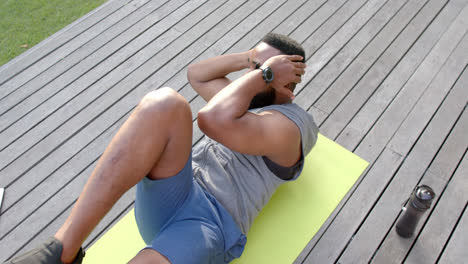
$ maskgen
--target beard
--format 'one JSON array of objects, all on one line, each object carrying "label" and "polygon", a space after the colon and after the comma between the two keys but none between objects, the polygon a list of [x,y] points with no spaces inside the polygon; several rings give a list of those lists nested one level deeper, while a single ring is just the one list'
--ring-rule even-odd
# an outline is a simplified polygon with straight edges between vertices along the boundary
[{"label": "beard", "polygon": [[276,97],[274,89],[270,89],[269,91],[259,93],[254,96],[250,103],[249,110],[251,109],[264,107],[267,106],[274,104],[275,99]]}]

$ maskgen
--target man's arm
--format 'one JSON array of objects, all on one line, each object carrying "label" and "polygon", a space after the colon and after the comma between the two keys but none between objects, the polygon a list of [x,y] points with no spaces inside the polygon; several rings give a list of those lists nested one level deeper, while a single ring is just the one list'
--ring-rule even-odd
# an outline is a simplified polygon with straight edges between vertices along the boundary
[{"label": "man's arm", "polygon": [[204,98],[208,102],[217,93],[231,83],[230,79],[224,77],[230,73],[242,70],[249,67],[249,62],[248,60],[250,51],[246,51],[246,52],[223,55],[205,60],[189,65],[187,75],[188,80],[195,91]]},{"label": "man's arm", "polygon": [[198,114],[198,124],[201,130],[208,136],[235,151],[253,155],[263,155],[282,166],[292,166],[299,160],[301,153],[301,140],[299,128],[289,119],[277,111],[267,111],[257,114],[248,112],[249,103],[257,93],[267,91],[273,87],[283,87],[275,88],[277,92],[289,93],[279,90],[284,89],[293,93],[285,88],[291,82],[300,82],[300,77],[304,72],[305,64],[298,62],[302,57],[296,56],[279,55],[267,60],[263,65],[270,66],[275,74],[275,80],[268,86],[263,79],[261,70],[255,70],[250,72],[233,82],[213,96],[206,106],[202,108]]}]

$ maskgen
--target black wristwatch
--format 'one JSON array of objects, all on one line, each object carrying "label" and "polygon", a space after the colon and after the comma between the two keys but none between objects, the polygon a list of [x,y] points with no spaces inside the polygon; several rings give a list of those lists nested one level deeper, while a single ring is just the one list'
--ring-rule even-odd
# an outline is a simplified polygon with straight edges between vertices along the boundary
[{"label": "black wristwatch", "polygon": [[272,82],[274,78],[274,74],[271,68],[267,66],[268,67],[266,67],[263,66],[259,68],[261,69],[263,74],[263,78],[267,84],[268,84]]}]

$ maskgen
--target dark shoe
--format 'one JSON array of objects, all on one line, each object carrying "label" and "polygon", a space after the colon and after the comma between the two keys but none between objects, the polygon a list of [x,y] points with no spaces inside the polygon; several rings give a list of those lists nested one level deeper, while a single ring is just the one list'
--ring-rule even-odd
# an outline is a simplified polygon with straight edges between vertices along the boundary
[{"label": "dark shoe", "polygon": [[[64,264],[60,261],[62,250],[62,243],[54,237],[52,237],[34,249],[4,263],[5,264]],[[85,254],[81,247],[77,256],[73,262],[73,264],[81,264]]]}]

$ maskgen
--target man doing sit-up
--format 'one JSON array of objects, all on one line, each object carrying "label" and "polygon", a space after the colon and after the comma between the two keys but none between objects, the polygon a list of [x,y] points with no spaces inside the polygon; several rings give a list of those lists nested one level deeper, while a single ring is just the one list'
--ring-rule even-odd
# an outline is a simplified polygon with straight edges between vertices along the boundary
[{"label": "man doing sit-up", "polygon": [[[83,257],[82,244],[93,229],[123,194],[136,184],[135,216],[140,234],[147,245],[129,262],[134,263],[227,263],[242,254],[249,229],[259,212],[269,200],[277,187],[287,181],[295,180],[302,170],[304,159],[316,142],[318,130],[312,118],[308,113],[292,102],[294,89],[305,71],[304,50],[298,43],[286,36],[270,33],[253,49],[245,52],[219,56],[192,64],[188,69],[188,80],[193,87],[208,103],[198,112],[198,127],[208,136],[192,150],[192,117],[189,103],[180,95],[170,88],[162,88],[149,93],[143,98],[112,140],[102,155],[66,221],[54,236],[34,250],[16,258],[15,263],[80,263]],[[228,80],[227,75],[246,69],[246,73],[234,81]]]}]

